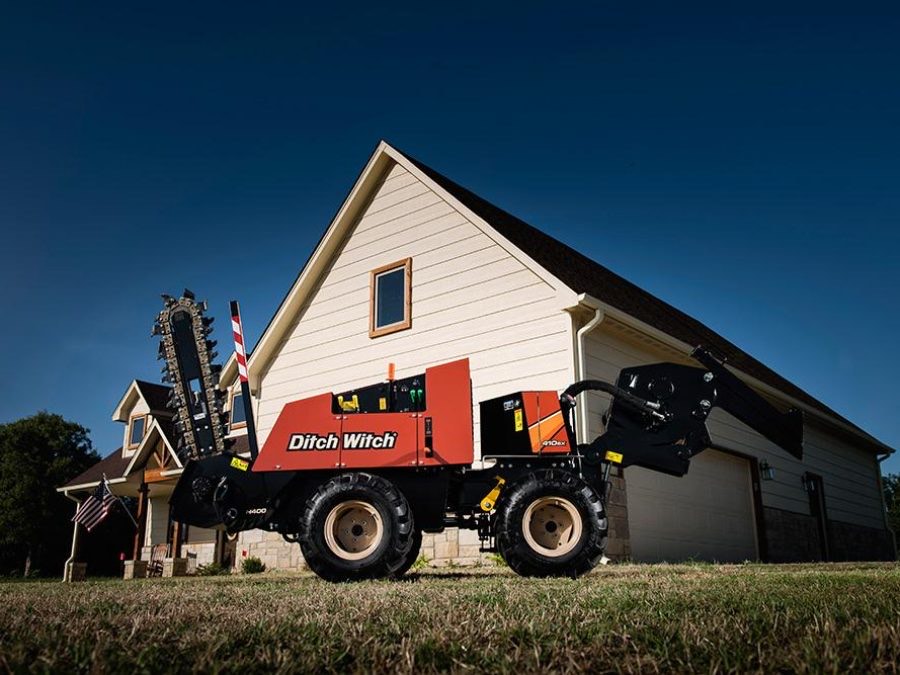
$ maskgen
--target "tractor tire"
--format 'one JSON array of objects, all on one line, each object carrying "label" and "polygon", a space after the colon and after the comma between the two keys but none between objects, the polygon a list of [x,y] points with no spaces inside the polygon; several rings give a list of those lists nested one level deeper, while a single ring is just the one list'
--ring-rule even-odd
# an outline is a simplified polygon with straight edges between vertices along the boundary
[{"label": "tractor tire", "polygon": [[593,569],[602,557],[607,541],[608,524],[600,495],[581,478],[568,471],[551,469],[532,473],[510,486],[502,497],[495,525],[496,542],[500,553],[511,569],[521,576],[562,576],[577,577]]},{"label": "tractor tire", "polygon": [[422,538],[422,531],[417,529],[414,533],[412,545],[409,552],[401,565],[391,576],[394,578],[398,578],[404,575],[413,565],[418,558],[421,550]]},{"label": "tractor tire", "polygon": [[309,499],[301,519],[299,541],[306,563],[320,578],[336,582],[391,577],[406,562],[414,542],[415,531],[412,511],[404,495],[390,481],[378,476],[360,472],[339,475],[324,483]]}]

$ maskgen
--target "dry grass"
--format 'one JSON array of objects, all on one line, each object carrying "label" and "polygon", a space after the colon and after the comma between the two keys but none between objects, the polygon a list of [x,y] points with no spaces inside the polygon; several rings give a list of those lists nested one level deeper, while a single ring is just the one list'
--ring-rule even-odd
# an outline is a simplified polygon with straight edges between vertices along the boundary
[{"label": "dry grass", "polygon": [[77,672],[384,671],[549,671],[632,672],[679,671],[737,672],[758,671],[896,672],[900,663],[900,566],[875,564],[795,566],[610,566],[579,580],[522,580],[503,570],[413,574],[403,581],[332,585],[307,576],[269,576],[140,581],[102,581],[71,585],[40,583],[0,583],[0,668],[11,671]]}]

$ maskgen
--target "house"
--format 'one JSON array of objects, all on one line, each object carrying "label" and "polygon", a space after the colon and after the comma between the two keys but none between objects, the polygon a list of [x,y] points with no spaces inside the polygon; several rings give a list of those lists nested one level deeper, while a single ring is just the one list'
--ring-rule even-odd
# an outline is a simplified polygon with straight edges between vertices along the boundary
[{"label": "house", "polygon": [[[383,379],[389,362],[395,363],[397,378],[421,372],[425,367],[465,357],[470,359],[478,457],[478,401],[525,389],[560,390],[579,378],[614,380],[620,368],[662,361],[690,364],[689,351],[700,343],[720,354],[739,377],[782,410],[795,406],[805,412],[805,454],[800,462],[718,408],[709,421],[713,446],[693,459],[688,475],[678,479],[632,466],[611,478],[609,556],[644,561],[696,559],[726,561],[785,561],[895,558],[895,543],[886,523],[878,461],[894,451],[702,324],[576,251],[504,211],[383,141],[379,144],[254,348],[248,363],[255,420],[261,446],[285,403],[323,392],[347,390]],[[238,535],[239,555],[259,555],[270,568],[299,568],[299,546],[282,541],[279,535],[256,530]],[[432,561],[473,561],[480,555],[474,532],[453,530],[426,538],[422,553]],[[608,398],[592,393],[579,424],[592,438],[600,433]],[[223,370],[221,385],[230,390],[230,409],[239,416],[236,361],[232,357]],[[241,439],[240,417],[232,420],[232,435]],[[164,419],[153,423],[161,440],[166,433]],[[123,400],[115,419],[130,419]],[[179,469],[161,470],[168,480]],[[163,499],[163,485],[151,485]]]},{"label": "house", "polygon": [[[179,559],[186,568],[234,559],[234,544],[218,531],[191,527],[170,521],[168,501],[183,467],[176,451],[176,437],[172,422],[172,413],[167,407],[170,387],[134,379],[113,411],[112,420],[124,424],[122,446],[57,490],[79,503],[94,491],[105,476],[111,491],[117,496],[135,499],[137,527],[127,555],[130,561],[149,562],[154,547],[162,547],[171,567]],[[78,559],[79,539],[88,536],[81,527],[73,527],[73,559]],[[238,453],[246,450],[246,436],[236,439]],[[127,576],[134,575],[134,563],[125,565]]]}]

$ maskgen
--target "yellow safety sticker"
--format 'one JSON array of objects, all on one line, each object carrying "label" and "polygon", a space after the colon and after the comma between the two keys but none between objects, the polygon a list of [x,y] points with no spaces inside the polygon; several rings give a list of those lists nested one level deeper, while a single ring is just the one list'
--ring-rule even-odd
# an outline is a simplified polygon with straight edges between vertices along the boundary
[{"label": "yellow safety sticker", "polygon": [[387,402],[386,398],[380,396],[379,401],[379,410],[383,411],[387,410]]},{"label": "yellow safety sticker", "polygon": [[516,408],[514,412],[515,431],[522,431],[524,427],[523,422],[523,413],[521,408]]},{"label": "yellow safety sticker", "polygon": [[613,463],[620,464],[623,459],[623,454],[619,453],[610,450],[605,453],[605,460]]},{"label": "yellow safety sticker", "polygon": [[233,457],[230,463],[230,466],[239,470],[243,471],[247,471],[249,466],[249,462],[237,457]]}]

